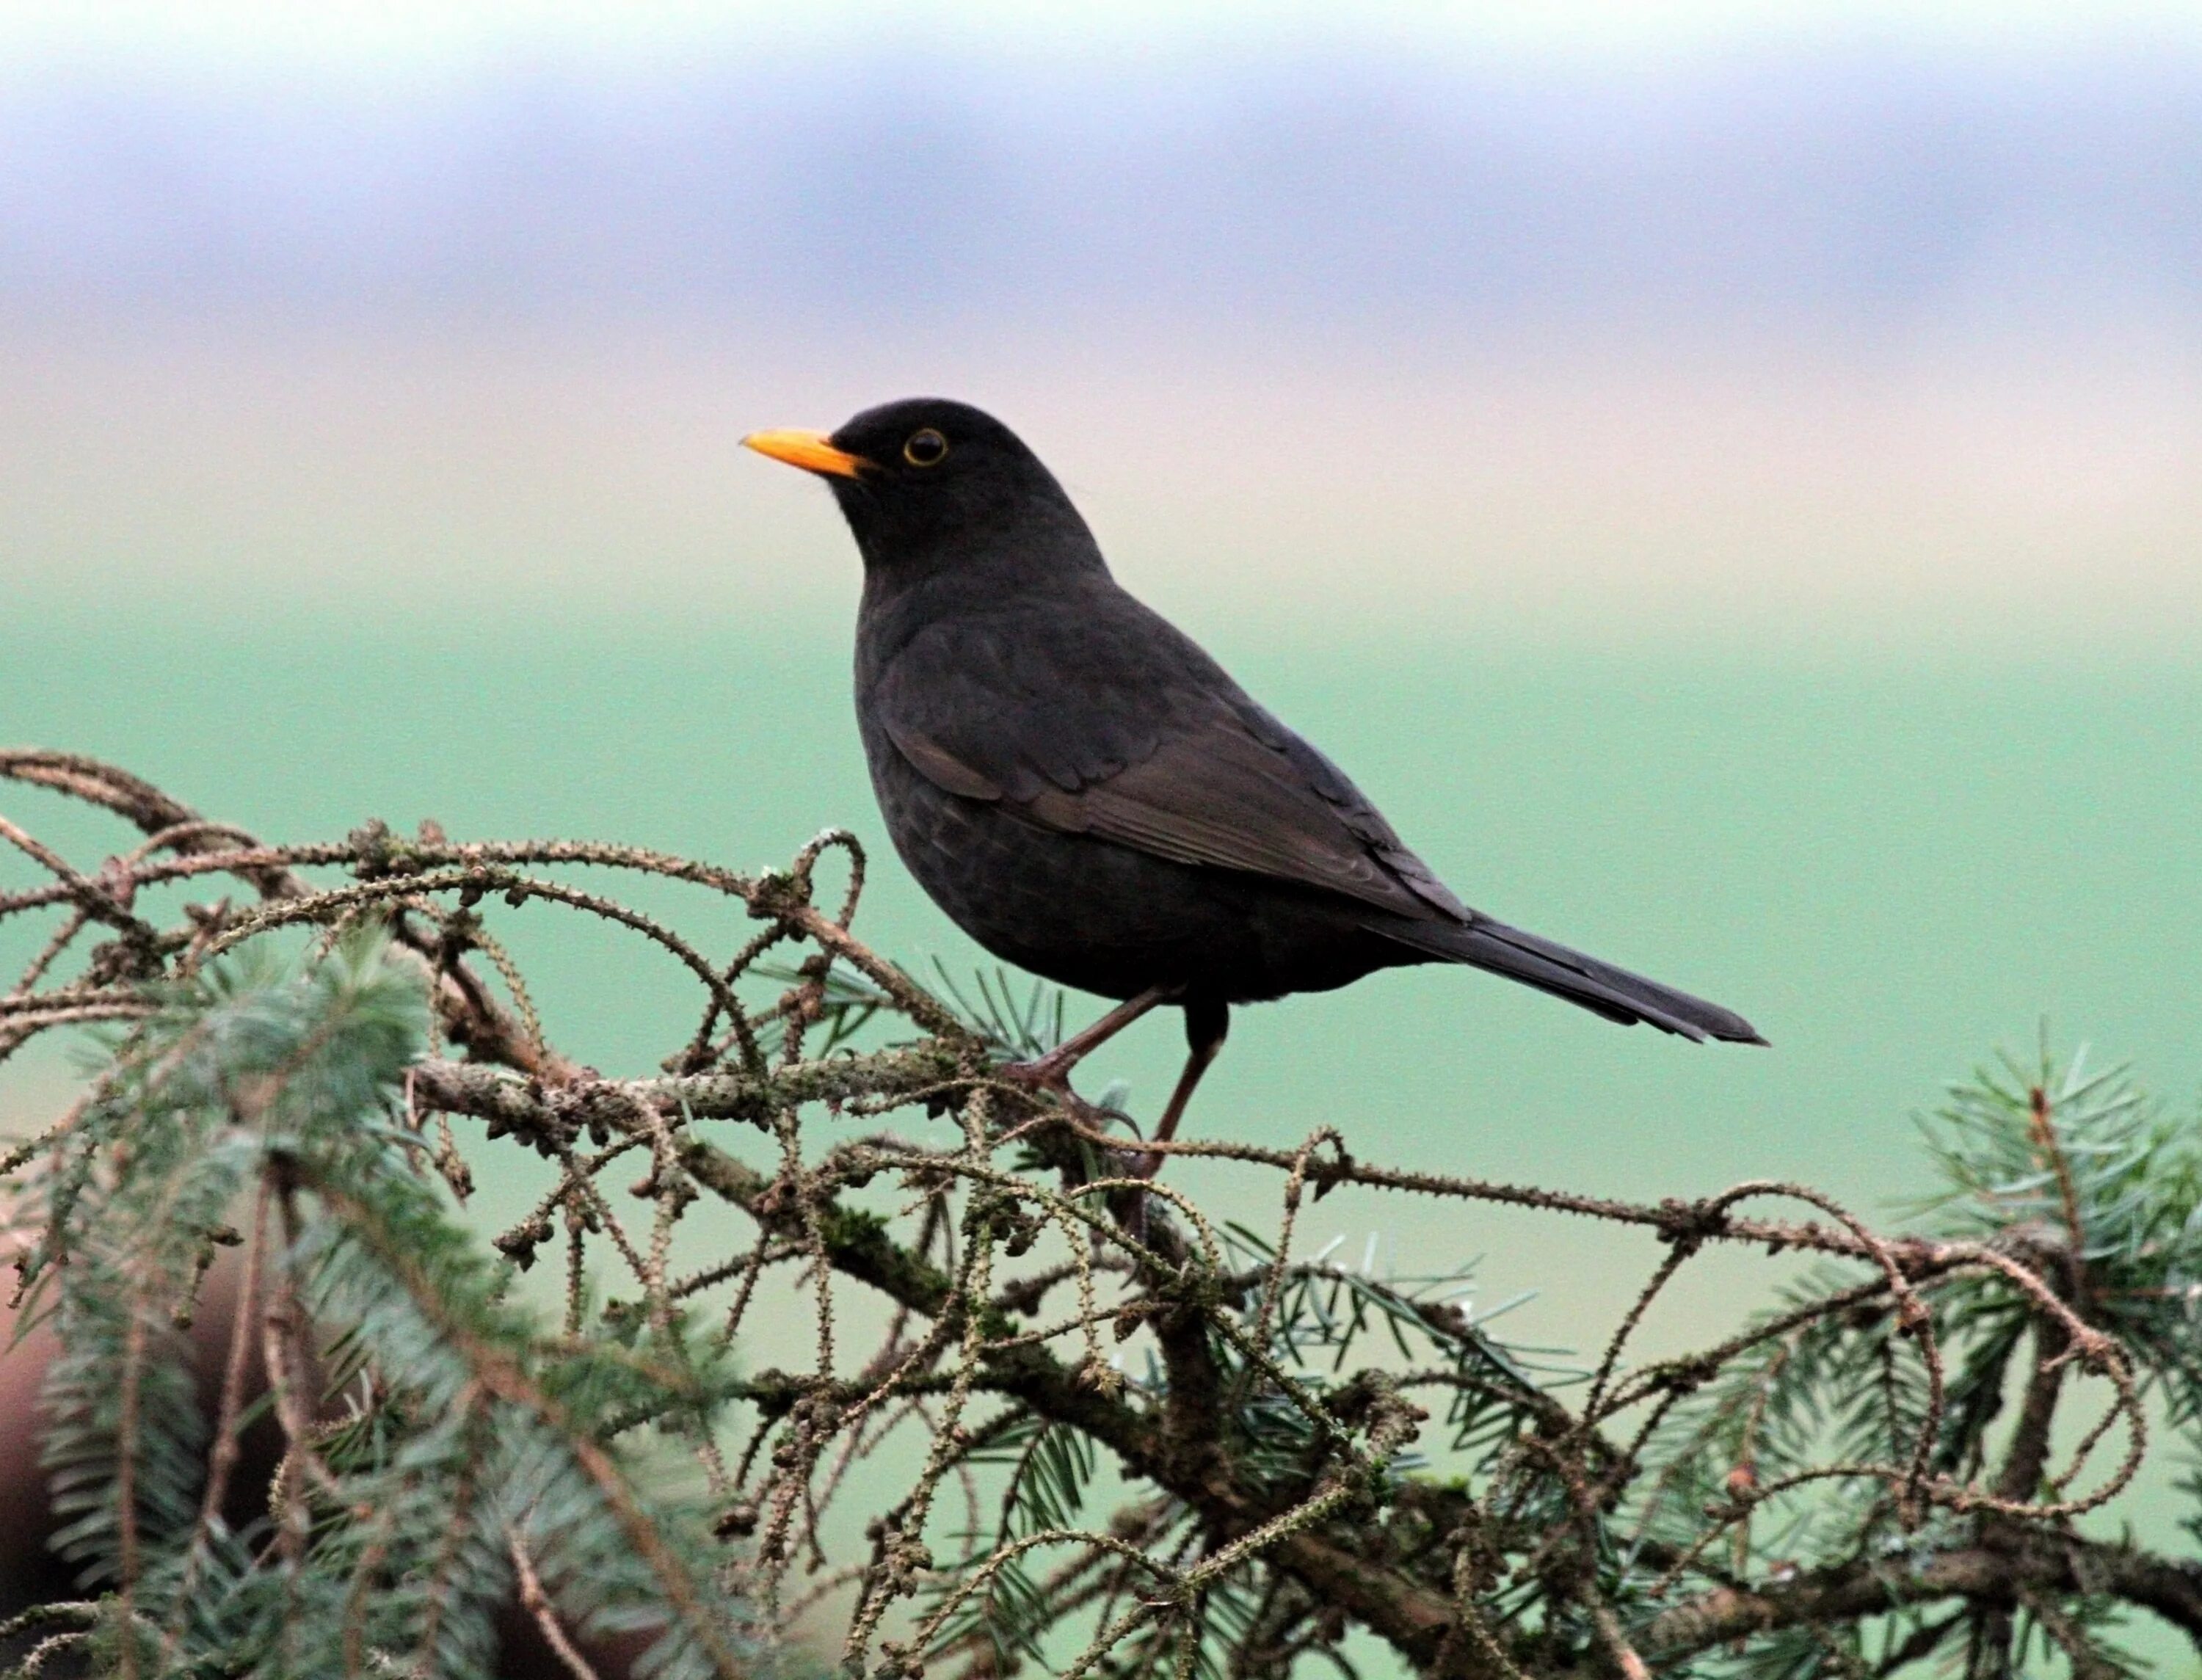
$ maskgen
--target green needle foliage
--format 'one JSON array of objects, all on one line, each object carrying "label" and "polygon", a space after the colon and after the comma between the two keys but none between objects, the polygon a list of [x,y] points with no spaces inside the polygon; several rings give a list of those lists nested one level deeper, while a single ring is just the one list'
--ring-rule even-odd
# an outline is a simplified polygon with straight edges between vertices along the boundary
[{"label": "green needle foliage", "polygon": [[[1953,1276],[1935,1291],[1935,1359],[1925,1360],[1901,1316],[1857,1298],[1856,1279],[1822,1265],[1787,1291],[1781,1308],[1758,1319],[1757,1344],[1665,1421],[1646,1453],[1666,1465],[1631,1505],[1638,1540],[1618,1560],[1622,1573],[1655,1583],[1686,1548],[1704,1546],[1708,1512],[1726,1525],[1719,1561],[1737,1579],[1768,1575],[1795,1559],[1846,1554],[1900,1571],[1922,1554],[1983,1541],[2018,1554],[2031,1541],[1992,1509],[1969,1519],[1969,1501],[1922,1521],[1904,1507],[1904,1483],[1882,1475],[1826,1475],[1827,1466],[1918,1464],[1926,1475],[1981,1485],[2008,1501],[2070,1502],[2075,1475],[2052,1465],[2052,1423],[2075,1359],[2070,1329],[1994,1267]],[[2117,1339],[2132,1361],[2135,1389],[2162,1423],[2195,1444],[2202,1394],[2202,1125],[2152,1104],[2123,1068],[2089,1072],[2084,1053],[2061,1067],[2045,1043],[2030,1067],[2007,1058],[1950,1090],[1946,1105],[1919,1123],[1940,1188],[1913,1209],[1912,1230],[1935,1245],[1974,1245],[2025,1265],[2085,1323]],[[1902,1654],[1978,1646],[1982,1629],[1928,1606],[1840,1630],[1804,1626],[1734,1652],[1706,1671],[1758,1677],[1885,1670]],[[2095,1675],[2137,1671],[2117,1642],[2123,1609],[2116,1594],[2015,1596],[2004,1653],[1968,1652],[1968,1670],[2065,1665]],[[1769,1521],[1757,1494],[1785,1482],[1816,1488]]]},{"label": "green needle foliage", "polygon": [[[1979,1072],[1922,1124],[1934,1191],[1882,1232],[1804,1185],[1761,1182],[1653,1206],[1370,1164],[1328,1129],[1286,1151],[1206,1138],[1166,1147],[1238,1175],[1275,1219],[1221,1223],[1141,1162],[1122,1114],[1028,1090],[999,1070],[1061,1039],[1063,998],[995,976],[925,988],[851,935],[863,858],[837,834],[761,877],[634,848],[551,840],[465,845],[368,825],[340,841],[268,848],[93,760],[0,752],[0,773],[115,812],[147,840],[87,871],[0,817],[31,883],[0,882],[0,934],[33,929],[0,1011],[0,1060],[41,1031],[90,1023],[109,1035],[77,1105],[6,1161],[27,1317],[51,1329],[45,1447],[62,1549],[83,1592],[0,1628],[15,1672],[162,1677],[500,1674],[494,1618],[516,1608],[570,1675],[751,1676],[826,1663],[850,1680],[1022,1674],[1134,1680],[1410,1673],[1463,1680],[2139,1674],[2144,1630],[2202,1645],[2202,1475],[2178,1483],[2187,1555],[2137,1544],[2122,1499],[2153,1451],[2168,1469],[2202,1456],[2202,1123],[2148,1101],[2126,1073],[2040,1054]],[[1510,1345],[1466,1267],[1409,1277],[1303,1238],[1312,1202],[1345,1184],[1631,1226],[1655,1254],[1634,1303],[1582,1359]],[[695,980],[698,1011],[668,1024],[661,1068],[609,1077],[559,1052],[488,911],[545,903],[624,928]],[[1685,1356],[1635,1357],[1644,1315],[1716,1246],[1783,1256],[1770,1304]],[[739,907],[756,931],[702,937],[599,889],[607,872]],[[486,1242],[460,1217],[473,1163],[545,1188],[522,1218]],[[839,851],[852,875],[837,912],[815,903],[817,866]],[[244,902],[173,903],[215,875]]]},{"label": "green needle foliage", "polygon": [[[509,1300],[509,1264],[492,1264],[420,1171],[421,1139],[395,1122],[405,1073],[426,1044],[427,995],[417,965],[395,962],[379,935],[355,930],[303,967],[262,946],[173,986],[95,1076],[91,1093],[29,1182],[21,1213],[39,1233],[21,1268],[26,1304],[50,1317],[61,1351],[48,1370],[46,1456],[63,1525],[55,1542],[102,1595],[84,1641],[119,1674],[304,1676],[397,1670],[457,1677],[493,1672],[493,1618],[527,1568],[563,1624],[582,1635],[641,1631],[655,1638],[642,1672],[696,1677],[751,1671],[746,1644],[714,1576],[715,1548],[694,1503],[655,1487],[644,1457],[616,1446],[622,1418],[708,1430],[728,1392],[710,1357],[667,1335],[564,1342]],[[233,1529],[181,1335],[217,1250],[241,1243],[264,1281],[271,1403],[291,1441],[271,1507]],[[232,1394],[215,1429],[229,1437],[247,1421]],[[255,1207],[246,1234],[224,1223],[240,1205]]]}]

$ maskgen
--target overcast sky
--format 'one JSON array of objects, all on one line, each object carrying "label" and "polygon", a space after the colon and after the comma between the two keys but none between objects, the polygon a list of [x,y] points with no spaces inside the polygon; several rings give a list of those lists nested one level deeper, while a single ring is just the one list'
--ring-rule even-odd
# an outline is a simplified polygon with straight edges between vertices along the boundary
[{"label": "overcast sky", "polygon": [[17,0],[0,18],[0,296],[24,309],[247,309],[419,317],[737,310],[768,294],[795,320],[1044,321],[1072,312],[1204,321],[1281,317],[1388,337],[1405,321],[1467,334],[1524,318],[1899,335],[1969,322],[2202,315],[2202,8],[1873,5],[1081,8],[1034,24],[1023,9],[564,5],[50,5]]},{"label": "overcast sky", "polygon": [[162,59],[446,62],[529,48],[649,56],[721,44],[776,40],[835,44],[890,35],[957,38],[999,50],[1128,43],[1162,49],[1296,34],[1374,37],[1481,50],[1600,55],[1693,50],[1746,40],[1825,38],[1836,34],[1952,43],[1983,50],[2031,49],[2119,36],[2192,36],[2202,32],[2194,8],[2178,0],[1485,0],[1471,6],[1409,0],[1122,0],[1105,6],[1039,8],[1008,0],[983,3],[867,3],[821,0],[795,9],[774,0],[328,0],[309,8],[263,0],[15,0],[0,15],[0,39],[17,62],[23,52],[126,51]]}]

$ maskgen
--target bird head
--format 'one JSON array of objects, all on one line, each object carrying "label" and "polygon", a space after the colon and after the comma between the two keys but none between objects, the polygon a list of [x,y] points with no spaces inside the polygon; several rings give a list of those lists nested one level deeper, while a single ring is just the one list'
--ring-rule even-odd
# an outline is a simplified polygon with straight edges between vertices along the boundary
[{"label": "bird head", "polygon": [[1027,445],[1001,421],[970,405],[943,398],[918,398],[866,410],[829,434],[795,430],[760,431],[742,439],[746,447],[823,477],[852,529],[868,569],[913,572],[1011,560],[1029,567],[1051,557],[1064,564],[1099,563],[1091,537],[1057,480]]}]

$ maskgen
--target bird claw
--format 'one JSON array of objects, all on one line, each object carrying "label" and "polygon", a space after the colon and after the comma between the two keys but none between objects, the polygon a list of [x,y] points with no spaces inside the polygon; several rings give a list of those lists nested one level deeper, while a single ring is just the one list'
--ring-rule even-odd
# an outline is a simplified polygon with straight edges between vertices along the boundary
[{"label": "bird claw", "polygon": [[[1164,1157],[1139,1147],[1136,1123],[1123,1111],[1099,1106],[1080,1096],[1071,1086],[1067,1069],[1049,1066],[1045,1058],[1026,1062],[998,1064],[994,1073],[1005,1082],[1029,1090],[1045,1091],[1057,1099],[1091,1141],[1104,1148],[1118,1164],[1122,1176],[1151,1181],[1158,1174]],[[1133,1129],[1134,1136],[1122,1143],[1102,1135],[1111,1123],[1121,1123]]]},{"label": "bird claw", "polygon": [[1081,1097],[1071,1086],[1068,1069],[1049,1065],[1045,1058],[1029,1062],[1000,1064],[995,1070],[996,1076],[1008,1082],[1032,1091],[1044,1091],[1056,1098],[1080,1125],[1097,1130],[1114,1119],[1130,1123],[1130,1117],[1118,1110],[1103,1107]]},{"label": "bird claw", "polygon": [[1045,1089],[1057,1095],[1076,1099],[1071,1088],[1067,1068],[1059,1064],[1051,1064],[1048,1058],[1043,1057],[1029,1061],[1001,1063],[994,1070],[996,1076],[1009,1082],[1030,1089]]}]

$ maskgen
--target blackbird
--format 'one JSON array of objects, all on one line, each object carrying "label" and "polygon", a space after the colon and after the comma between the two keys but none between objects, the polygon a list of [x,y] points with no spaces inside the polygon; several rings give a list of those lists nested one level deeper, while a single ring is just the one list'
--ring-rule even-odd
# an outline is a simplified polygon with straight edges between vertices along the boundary
[{"label": "blackbird", "polygon": [[1069,1071],[1086,1053],[1157,1005],[1183,1008],[1190,1055],[1155,1135],[1167,1141],[1227,1034],[1228,1006],[1342,986],[1379,969],[1432,961],[1465,964],[1537,987],[1620,1023],[1646,1023],[1688,1039],[1765,1042],[1740,1015],[1492,919],[1457,899],[1337,766],[1257,703],[1195,642],[1116,583],[1087,526],[1048,468],[1002,422],[961,402],[918,398],[865,410],[833,433],[768,430],[743,439],[750,448],[823,476],[851,528],[865,568],[854,666],[857,712],[873,785],[897,852],[933,900],[984,948],[1047,980],[1126,1001],[1045,1056],[1005,1072],[1068,1093]]}]

